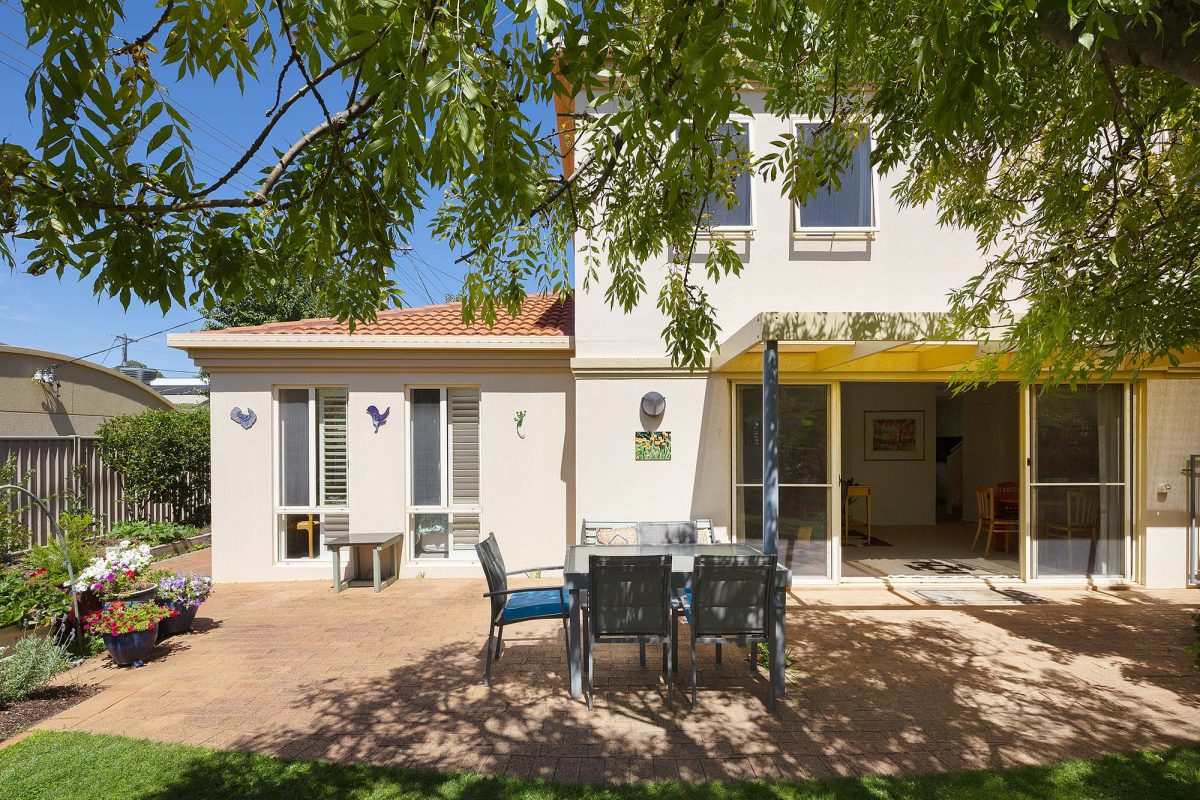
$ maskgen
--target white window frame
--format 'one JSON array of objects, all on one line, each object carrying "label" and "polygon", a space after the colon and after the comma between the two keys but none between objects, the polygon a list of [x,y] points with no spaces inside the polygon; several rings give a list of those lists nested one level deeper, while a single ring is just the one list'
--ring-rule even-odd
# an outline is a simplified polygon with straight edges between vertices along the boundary
[{"label": "white window frame", "polygon": [[[308,390],[308,406],[312,414],[311,420],[314,424],[309,433],[310,439],[308,472],[310,499],[319,500],[317,473],[320,467],[317,462],[318,440],[317,428],[318,414],[317,391],[321,389],[338,389],[346,392],[348,416],[350,397],[349,387],[343,384],[280,384],[274,386],[272,392],[272,435],[273,507],[271,527],[273,543],[274,563],[288,565],[297,565],[327,563],[333,559],[324,545],[324,515],[331,514],[350,516],[351,511],[348,495],[346,505],[336,506],[315,503],[304,506],[288,506],[283,503],[283,475],[281,467],[282,436],[281,431],[280,394],[281,390]],[[320,555],[313,558],[286,558],[279,526],[281,516],[302,514],[320,517],[322,522],[319,533]],[[349,430],[347,430],[347,449],[349,452]]]},{"label": "white window frame", "polygon": [[[859,240],[866,239],[874,239],[880,230],[878,223],[878,196],[879,176],[869,159],[867,166],[870,172],[871,217],[872,224],[867,226],[823,227],[806,227],[801,224],[801,204],[797,201],[791,201],[792,211],[792,240],[801,240],[816,239],[820,240],[841,239]],[[790,116],[788,119],[790,132],[798,136],[801,125],[820,125],[826,121],[806,116]],[[870,138],[872,154],[874,151],[873,127],[867,124],[867,134]]]},{"label": "white window frame", "polygon": [[[406,527],[412,534],[405,537],[406,559],[423,564],[459,565],[478,562],[474,550],[455,550],[453,546],[453,518],[455,514],[471,515],[477,518],[481,539],[485,531],[482,501],[484,495],[483,418],[484,401],[481,387],[476,384],[410,384],[405,387],[404,420],[406,441],[410,442],[405,455],[405,507]],[[423,389],[435,389],[439,391],[439,408],[440,430],[444,432],[440,449],[440,473],[439,478],[444,504],[437,506],[413,504],[413,472],[411,440],[413,391]],[[449,422],[448,392],[455,389],[474,390],[479,396],[480,433],[478,503],[471,505],[455,505],[451,503],[453,480],[451,456],[453,445],[453,429]],[[416,551],[416,531],[413,521],[416,514],[447,514],[447,555],[419,555]]]},{"label": "white window frame", "polygon": [[[755,171],[751,170],[747,174],[749,178],[750,192],[750,213],[751,223],[747,225],[715,225],[711,229],[700,232],[698,238],[703,240],[719,239],[753,239],[758,226],[757,189],[758,177]],[[730,115],[726,124],[740,124],[746,126],[746,141],[749,155],[752,159],[755,152],[754,129],[755,123],[752,116],[740,114]]]}]

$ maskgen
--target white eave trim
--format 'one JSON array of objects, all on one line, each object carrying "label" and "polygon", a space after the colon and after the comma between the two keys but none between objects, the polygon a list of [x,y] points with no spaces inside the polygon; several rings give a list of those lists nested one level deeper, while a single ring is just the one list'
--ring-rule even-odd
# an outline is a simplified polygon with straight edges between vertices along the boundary
[{"label": "white eave trim", "polygon": [[341,349],[472,350],[572,351],[574,347],[574,336],[517,336],[495,335],[429,336],[371,334],[288,334],[249,334],[204,332],[194,333],[168,334],[167,346],[188,350],[231,349]]}]

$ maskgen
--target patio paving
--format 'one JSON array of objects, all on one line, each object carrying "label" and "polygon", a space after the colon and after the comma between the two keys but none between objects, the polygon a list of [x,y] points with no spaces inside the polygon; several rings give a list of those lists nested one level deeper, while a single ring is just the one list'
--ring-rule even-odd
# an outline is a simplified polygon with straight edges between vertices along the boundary
[{"label": "patio paving", "polygon": [[379,595],[361,589],[333,595],[325,583],[222,585],[200,612],[196,633],[167,640],[145,668],[120,670],[97,657],[70,674],[69,680],[104,683],[105,691],[37,727],[107,733],[278,755],[577,781],[618,781],[669,778],[727,780],[969,769],[1043,762],[1200,741],[1200,675],[1187,651],[1200,592],[1036,592],[1054,602],[1046,605],[935,607],[906,592],[882,590],[812,590],[793,593],[788,628],[795,674],[777,714],[766,710],[766,672],[752,679],[740,648],[726,648],[725,664],[715,666],[711,647],[702,650],[699,710],[687,710],[687,645],[676,685],[676,710],[668,710],[652,657],[648,671],[639,669],[635,646],[610,646],[597,650],[597,709],[568,698],[561,627],[552,621],[512,627],[490,691],[480,684],[487,609],[483,581],[402,580]]}]

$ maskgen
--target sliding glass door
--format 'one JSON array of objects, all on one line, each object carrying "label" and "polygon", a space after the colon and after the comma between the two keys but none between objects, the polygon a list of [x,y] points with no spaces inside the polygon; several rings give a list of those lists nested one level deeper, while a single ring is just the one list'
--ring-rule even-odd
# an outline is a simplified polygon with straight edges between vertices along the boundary
[{"label": "sliding glass door", "polygon": [[1128,456],[1127,391],[1121,384],[1035,391],[1032,400],[1031,504],[1029,520],[1032,529],[1034,577],[1125,576],[1126,565]]},{"label": "sliding glass door", "polygon": [[[778,553],[781,562],[787,564],[797,577],[826,577],[830,575],[830,505],[831,497],[829,385],[780,384],[779,389],[779,466],[780,472]],[[739,385],[735,387],[734,498],[734,517],[738,539],[759,547],[762,543],[763,465],[762,385]]]}]

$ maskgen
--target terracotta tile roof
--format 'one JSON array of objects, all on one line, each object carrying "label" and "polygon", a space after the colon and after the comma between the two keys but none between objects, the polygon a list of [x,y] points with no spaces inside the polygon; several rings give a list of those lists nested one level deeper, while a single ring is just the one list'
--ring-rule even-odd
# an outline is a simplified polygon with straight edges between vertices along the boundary
[{"label": "terracotta tile roof", "polygon": [[[514,317],[499,309],[494,326],[489,327],[479,320],[469,325],[463,324],[460,303],[451,303],[381,311],[374,323],[358,325],[354,335],[449,336],[570,336],[574,334],[574,309],[572,297],[562,302],[556,294],[541,293],[528,295],[518,315]],[[256,326],[234,327],[210,332],[215,335],[226,333],[251,334],[315,334],[348,333],[348,326],[330,317],[289,322],[272,323]]]}]

